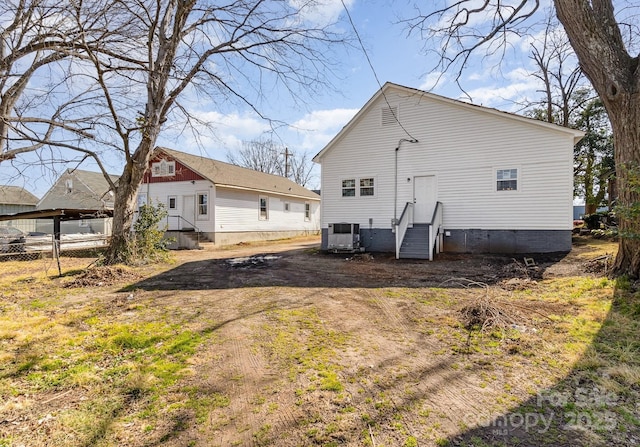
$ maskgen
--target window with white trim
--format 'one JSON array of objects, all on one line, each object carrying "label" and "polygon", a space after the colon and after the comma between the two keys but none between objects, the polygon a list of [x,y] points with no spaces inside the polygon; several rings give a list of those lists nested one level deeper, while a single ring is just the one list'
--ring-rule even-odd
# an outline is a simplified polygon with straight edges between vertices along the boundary
[{"label": "window with white trim", "polygon": [[361,178],[359,182],[360,188],[360,195],[361,197],[368,196],[374,196],[374,178]]},{"label": "window with white trim", "polygon": [[259,220],[268,220],[268,198],[265,196],[260,196],[259,199]]},{"label": "window with white trim", "polygon": [[168,199],[168,206],[167,206],[169,210],[176,210],[177,208],[177,197],[175,196],[169,196]]},{"label": "window with white trim", "polygon": [[306,221],[310,221],[311,211],[310,203],[309,202],[305,202],[304,215],[305,222]]},{"label": "window with white trim", "polygon": [[341,193],[342,197],[371,197],[375,196],[375,177],[360,177],[362,178],[343,179],[341,186]]},{"label": "window with white trim", "polygon": [[158,162],[152,163],[152,177],[158,177],[171,176],[175,175],[175,161],[168,161],[163,159]]},{"label": "window with white trim", "polygon": [[356,180],[354,179],[345,179],[347,180],[342,180],[342,197],[355,197],[356,195],[356,190],[355,186],[356,184]]},{"label": "window with white trim", "polygon": [[202,220],[208,216],[208,193],[197,193],[197,215],[198,219]]},{"label": "window with white trim", "polygon": [[511,169],[500,169],[496,171],[496,185],[497,191],[514,191],[518,189],[518,168],[513,168]]}]

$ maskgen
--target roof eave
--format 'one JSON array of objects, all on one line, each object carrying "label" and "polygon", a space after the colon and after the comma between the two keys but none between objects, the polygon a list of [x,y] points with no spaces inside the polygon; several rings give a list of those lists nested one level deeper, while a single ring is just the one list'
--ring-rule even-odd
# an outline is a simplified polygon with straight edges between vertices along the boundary
[{"label": "roof eave", "polygon": [[271,190],[256,188],[245,187],[241,186],[224,184],[218,183],[213,184],[218,188],[224,188],[240,190],[250,191],[273,195],[274,194],[289,197],[302,198],[300,199],[320,201],[321,200],[320,196],[316,197],[311,197],[298,194]]}]

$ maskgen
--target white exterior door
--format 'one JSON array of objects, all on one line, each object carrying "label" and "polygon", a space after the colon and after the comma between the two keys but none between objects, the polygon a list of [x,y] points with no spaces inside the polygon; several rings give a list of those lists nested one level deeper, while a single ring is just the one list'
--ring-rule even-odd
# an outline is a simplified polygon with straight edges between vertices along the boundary
[{"label": "white exterior door", "polygon": [[430,223],[433,215],[437,199],[436,177],[432,175],[430,176],[418,176],[414,177],[414,223]]},{"label": "white exterior door", "polygon": [[185,219],[181,221],[181,229],[189,228],[193,228],[195,224],[195,195],[185,195],[182,199],[183,204],[182,215],[183,219]]}]

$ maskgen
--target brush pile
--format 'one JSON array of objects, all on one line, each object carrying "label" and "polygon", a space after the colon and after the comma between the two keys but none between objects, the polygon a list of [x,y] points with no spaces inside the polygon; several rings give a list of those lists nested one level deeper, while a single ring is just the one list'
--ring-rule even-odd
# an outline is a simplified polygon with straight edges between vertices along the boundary
[{"label": "brush pile", "polygon": [[100,266],[98,267],[92,267],[84,271],[73,280],[65,284],[65,287],[69,288],[90,287],[98,287],[112,285],[112,284],[129,280],[135,280],[139,278],[139,275],[123,267],[117,266]]}]

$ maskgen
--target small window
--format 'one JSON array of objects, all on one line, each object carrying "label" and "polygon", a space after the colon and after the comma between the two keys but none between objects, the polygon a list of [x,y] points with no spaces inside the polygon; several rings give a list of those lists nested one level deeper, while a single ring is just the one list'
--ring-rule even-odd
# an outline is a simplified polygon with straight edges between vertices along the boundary
[{"label": "small window", "polygon": [[360,186],[360,196],[374,196],[374,178],[361,178],[359,182]]},{"label": "small window", "polygon": [[177,197],[175,196],[169,196],[168,199],[168,209],[173,210],[177,209]]},{"label": "small window", "polygon": [[78,226],[81,227],[89,227],[89,221],[86,219],[80,219],[79,222]]},{"label": "small window", "polygon": [[310,203],[309,202],[305,202],[305,211],[304,215],[305,217],[305,221],[310,221],[311,211]]},{"label": "small window", "polygon": [[155,177],[171,176],[175,175],[175,161],[168,161],[164,159],[158,162],[152,163],[152,176]]},{"label": "small window", "polygon": [[284,202],[284,212],[289,212],[290,210],[290,203],[288,202]]},{"label": "small window", "polygon": [[356,184],[355,179],[350,179],[346,180],[342,180],[342,197],[354,197],[355,195],[356,190],[355,186]]},{"label": "small window", "polygon": [[71,179],[67,179],[65,182],[66,191],[67,193],[71,193],[73,190],[73,180]]},{"label": "small window", "polygon": [[259,197],[259,219],[262,220],[268,220],[268,198],[264,196],[260,196],[262,197]]},{"label": "small window", "polygon": [[503,170],[496,170],[497,188],[498,191],[508,191],[517,190],[518,174],[518,169],[507,169]]},{"label": "small window", "polygon": [[200,218],[205,217],[208,215],[208,194],[206,193],[198,193],[197,196],[197,206],[198,210],[197,210],[199,219]]}]

